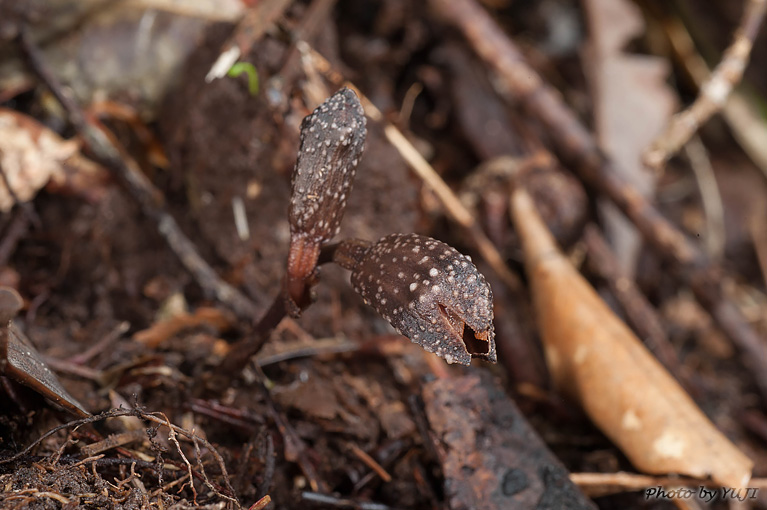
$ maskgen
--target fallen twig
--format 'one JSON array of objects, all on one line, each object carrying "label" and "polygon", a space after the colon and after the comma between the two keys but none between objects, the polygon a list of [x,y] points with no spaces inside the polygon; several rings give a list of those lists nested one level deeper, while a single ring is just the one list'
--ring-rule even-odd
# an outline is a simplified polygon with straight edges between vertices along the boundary
[{"label": "fallen twig", "polygon": [[684,386],[686,390],[697,389],[682,370],[674,348],[670,343],[660,318],[657,313],[637,287],[636,283],[624,274],[614,254],[596,226],[590,225],[585,229],[584,240],[588,251],[589,267],[607,281],[612,293],[620,303],[630,324],[650,350],[658,359]]},{"label": "fallen twig", "polygon": [[232,286],[220,279],[213,269],[199,254],[190,239],[183,233],[175,220],[166,210],[162,194],[141,171],[136,163],[105,130],[94,121],[87,118],[82,108],[67,94],[56,76],[50,71],[39,50],[31,40],[26,31],[21,31],[20,45],[32,69],[58,100],[67,113],[74,128],[87,144],[95,159],[115,173],[139,205],[143,213],[157,223],[159,232],[187,270],[191,273],[205,292],[227,306],[240,318],[251,320],[255,315],[256,307],[249,299]]},{"label": "fallen twig", "polygon": [[307,446],[286,419],[277,403],[273,399],[270,391],[266,384],[266,377],[263,373],[258,365],[254,363],[250,365],[256,373],[256,379],[267,405],[269,413],[283,438],[285,450],[285,458],[290,462],[296,462],[304,473],[312,490],[317,491],[327,491],[326,484],[320,479],[316,470],[307,455]]},{"label": "fallen twig", "polygon": [[30,225],[30,220],[29,216],[25,210],[19,209],[13,213],[13,215],[4,234],[2,241],[0,241],[0,266],[7,266],[9,261],[16,249],[18,243],[28,230]]},{"label": "fallen twig", "polygon": [[256,363],[262,368],[267,366],[286,361],[302,358],[309,358],[319,356],[326,356],[332,354],[346,354],[361,350],[360,343],[353,341],[340,341],[335,338],[322,338],[316,340],[311,346],[299,348],[266,356],[256,358]]},{"label": "fallen twig", "polygon": [[300,494],[303,501],[322,504],[333,508],[337,508],[353,510],[395,510],[394,508],[384,504],[366,501],[354,500],[346,498],[342,498],[329,494],[324,494],[317,492],[305,491]]},{"label": "fallen twig", "polygon": [[731,44],[724,53],[723,58],[706,81],[701,87],[699,96],[688,108],[674,116],[664,132],[656,138],[644,155],[645,164],[659,170],[667,160],[681,149],[698,129],[702,125],[723,108],[732,89],[741,79],[748,63],[754,40],[758,34],[767,10],[767,0],[749,0],[744,8],[744,12]]},{"label": "fallen twig", "polygon": [[721,260],[724,255],[726,239],[725,234],[724,206],[711,162],[707,150],[699,136],[693,136],[684,147],[686,154],[698,185],[703,209],[706,220],[706,232],[704,241],[707,253],[714,260]]},{"label": "fallen twig", "polygon": [[[767,152],[763,150],[767,145],[767,126],[760,115],[758,108],[754,108],[755,99],[750,97],[741,90],[736,89],[731,92],[726,103],[722,108],[722,116],[729,126],[735,139],[760,170],[767,178]],[[698,89],[709,79],[711,72],[706,62],[696,50],[694,42],[682,22],[676,19],[662,19],[662,26],[670,44],[672,52]]]},{"label": "fallen twig", "polygon": [[130,328],[130,323],[126,321],[122,321],[116,325],[113,329],[100,340],[94,343],[87,349],[83,352],[73,356],[68,359],[69,362],[80,365],[83,365],[89,361],[95,356],[103,352],[112,344],[124,335]]},{"label": "fallen twig", "polygon": [[[293,41],[312,41],[319,29],[327,23],[337,0],[314,0],[307,6],[306,11],[303,15],[301,23],[296,29],[292,31],[291,37]],[[280,90],[283,101],[287,100],[287,91],[283,89],[288,85],[294,83],[296,77],[301,70],[300,63],[301,53],[294,43],[287,51],[281,68],[270,81],[270,86],[276,86]]]},{"label": "fallen twig", "polygon": [[356,456],[385,482],[391,482],[392,478],[390,474],[372,457],[358,446],[352,443],[349,447],[352,453]]},{"label": "fallen twig", "polygon": [[265,423],[265,419],[246,410],[229,407],[214,401],[208,401],[200,399],[191,399],[188,405],[189,409],[197,415],[205,416],[221,422],[231,429],[237,429],[249,434],[255,433],[257,429]]},{"label": "fallen twig", "polygon": [[81,454],[92,457],[114,448],[145,439],[146,434],[144,430],[140,429],[136,429],[114,434],[111,434],[104,439],[91,444],[86,445],[81,448]]},{"label": "fallen twig", "polygon": [[767,344],[756,332],[725,294],[719,269],[711,265],[700,249],[666,219],[656,208],[614,171],[612,162],[603,155],[594,137],[552,87],[544,82],[537,72],[527,64],[518,48],[484,10],[473,0],[430,0],[435,11],[459,28],[477,53],[497,72],[512,96],[516,98],[523,109],[543,125],[560,155],[583,180],[611,199],[637,227],[642,234],[656,250],[679,266],[682,278],[690,285],[699,301],[708,311],[722,330],[738,348],[742,355],[744,366],[750,371],[765,402],[767,402]]},{"label": "fallen twig", "polygon": [[[198,506],[197,497],[197,492],[194,486],[193,479],[193,471],[191,466],[179,443],[169,419],[165,415],[161,413],[169,429],[168,439],[175,444],[176,448],[186,467],[189,478],[189,486],[192,492],[194,505]],[[214,492],[218,492],[211,486],[207,477],[203,474],[205,477],[205,482]],[[198,457],[198,466],[203,465]]]}]

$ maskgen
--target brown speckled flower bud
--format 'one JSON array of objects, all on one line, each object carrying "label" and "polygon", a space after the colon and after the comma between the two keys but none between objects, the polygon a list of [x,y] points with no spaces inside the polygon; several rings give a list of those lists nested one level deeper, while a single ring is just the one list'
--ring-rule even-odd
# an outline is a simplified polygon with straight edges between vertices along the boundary
[{"label": "brown speckled flower bud", "polygon": [[443,242],[416,234],[394,234],[381,239],[366,252],[352,272],[351,281],[356,291],[402,334],[429,351],[441,356],[449,363],[469,364],[472,356],[496,362],[493,321],[492,294],[490,287],[469,258]]},{"label": "brown speckled flower bud", "polygon": [[361,105],[355,93],[347,88],[343,88],[319,106],[303,121],[300,134],[301,142],[296,164],[292,177],[292,191],[289,213],[291,232],[305,234],[324,243],[338,233],[348,197],[364,146],[366,134],[366,119]]},{"label": "brown speckled flower bud", "polygon": [[352,90],[344,87],[315,109],[302,123],[300,136],[301,142],[296,164],[292,177],[292,190],[289,211],[291,237],[287,271],[287,285],[291,314],[295,316],[308,301],[308,291],[306,283],[314,272],[322,245],[338,233],[348,197],[364,146],[366,134],[366,119],[358,98]]}]

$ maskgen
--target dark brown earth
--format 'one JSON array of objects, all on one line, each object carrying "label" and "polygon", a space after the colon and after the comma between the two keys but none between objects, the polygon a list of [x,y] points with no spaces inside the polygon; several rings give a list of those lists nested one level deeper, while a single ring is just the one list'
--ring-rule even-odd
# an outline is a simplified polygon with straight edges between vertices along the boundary
[{"label": "dark brown earth", "polygon": [[[229,345],[248,336],[256,319],[239,319],[209,295],[185,269],[118,178],[107,178],[93,195],[49,188],[0,217],[0,284],[16,288],[27,302],[16,320],[73,396],[94,414],[122,406],[141,410],[61,429],[29,451],[22,451],[47,431],[74,418],[13,381],[0,376],[0,507],[48,510],[168,508],[250,506],[269,494],[272,508],[448,509],[467,508],[675,508],[669,501],[647,499],[637,490],[588,499],[567,477],[567,473],[634,471],[627,459],[579,410],[550,387],[527,291],[509,291],[479,255],[473,238],[446,217],[437,198],[410,169],[384,134],[382,123],[369,121],[366,146],[338,237],[371,240],[396,232],[430,235],[472,256],[494,290],[499,365],[475,361],[471,367],[449,367],[400,336],[351,288],[348,271],[332,265],[322,266],[313,304],[298,319],[285,318],[272,334],[256,360],[222,392],[212,382]],[[308,75],[291,34],[306,33],[308,41],[400,128],[472,210],[512,271],[525,283],[521,252],[498,176],[480,164],[499,156],[529,156],[546,147],[548,136],[495,88],[486,67],[464,40],[423,3],[398,0],[293,3],[240,60],[256,66],[261,90],[251,96],[245,77],[203,80],[233,30],[232,22],[207,21],[145,123],[170,164],[152,165],[150,152],[129,122],[107,117],[104,121],[162,194],[165,206],[201,255],[224,280],[243,292],[262,314],[280,292],[288,250],[290,179],[299,143],[298,128],[320,87],[324,99],[339,87],[319,75]],[[635,280],[657,313],[697,404],[755,463],[754,478],[767,478],[767,418],[755,384],[728,339],[717,329],[680,278],[648,247],[641,252]],[[723,199],[726,240],[722,265],[728,272],[731,298],[765,339],[767,301],[758,255],[760,241],[747,225],[764,230],[765,180],[717,118],[702,131]],[[530,62],[589,124],[592,104],[580,52],[583,36],[553,52],[554,10],[585,31],[579,2],[480,1],[523,49]],[[601,222],[595,206],[598,194],[557,163],[539,166],[525,178],[553,232],[611,307],[623,314],[610,286],[585,259],[583,224]],[[650,11],[684,18],[711,63],[727,44],[740,15],[740,3],[693,0],[675,3],[639,2]],[[656,201],[667,218],[694,239],[704,228],[703,205],[687,162],[674,159],[659,183]],[[36,77],[0,105],[30,115],[67,138],[75,136],[71,123]],[[0,23],[1,59],[18,54],[17,29],[25,22],[46,34],[46,2],[32,2],[28,11],[16,9]],[[767,93],[767,69],[752,64],[744,79],[763,103]],[[250,238],[242,240],[233,220],[233,199],[244,202]],[[696,93],[679,68],[673,68],[673,84],[685,103]],[[90,456],[85,448],[113,435],[126,441]],[[209,441],[197,444],[179,432],[177,444],[169,437],[166,421]],[[632,51],[648,54],[658,50],[649,36],[632,42]],[[112,97],[141,110],[140,91]],[[767,46],[764,32],[755,46],[753,62],[764,62]],[[179,328],[160,332],[157,325],[174,316]],[[751,508],[767,508],[766,487]],[[179,479],[191,471],[195,486]],[[44,48],[62,34],[38,41]],[[220,453],[226,474],[209,448]],[[658,19],[648,14],[648,25],[658,28]],[[720,500],[710,508],[731,508]],[[124,321],[128,332],[115,333]]]}]

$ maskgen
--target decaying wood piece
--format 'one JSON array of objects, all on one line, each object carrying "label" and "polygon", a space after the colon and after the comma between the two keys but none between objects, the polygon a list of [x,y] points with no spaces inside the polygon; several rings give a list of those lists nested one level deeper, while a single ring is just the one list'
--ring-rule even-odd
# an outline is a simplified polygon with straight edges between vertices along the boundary
[{"label": "decaying wood piece", "polygon": [[425,386],[423,396],[430,427],[445,448],[439,450],[445,479],[446,499],[451,510],[486,510],[520,508],[585,510],[596,508],[569,479],[567,471],[532,429],[514,403],[486,373],[481,376],[474,374],[461,377],[435,380]]},{"label": "decaying wood piece", "polygon": [[540,217],[530,196],[521,188],[512,194],[512,209],[515,226],[523,242],[526,268],[529,275],[538,321],[550,371],[557,387],[578,400],[591,419],[626,455],[639,470],[653,474],[677,473],[702,478],[708,477],[725,486],[744,487],[750,478],[753,463],[714,426],[673,378],[669,375],[632,332],[610,309],[558,249]]}]

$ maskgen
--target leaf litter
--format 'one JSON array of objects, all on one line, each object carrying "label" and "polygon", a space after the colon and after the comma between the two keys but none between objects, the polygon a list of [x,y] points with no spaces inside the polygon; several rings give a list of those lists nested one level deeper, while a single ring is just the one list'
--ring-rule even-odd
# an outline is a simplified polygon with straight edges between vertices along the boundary
[{"label": "leaf litter", "polygon": [[[84,424],[66,436],[52,435],[14,464],[12,491],[3,494],[19,504],[84,505],[99,502],[121,507],[172,505],[234,506],[225,480],[230,479],[242,504],[266,505],[267,494],[281,509],[317,506],[372,508],[503,508],[507,497],[562,508],[561,496],[590,505],[572,484],[569,493],[539,492],[538,479],[563,487],[565,472],[548,448],[572,471],[631,469],[619,449],[581,420],[548,387],[507,386],[525,415],[515,420],[522,428],[509,427],[510,400],[503,390],[474,378],[484,365],[462,368],[434,364],[435,357],[395,335],[389,323],[363,304],[337,267],[322,267],[312,304],[292,326],[274,329],[269,344],[302,345],[312,338],[333,339],[327,346],[289,351],[260,369],[250,366],[220,393],[207,384],[229,343],[248,336],[250,324],[229,318],[168,251],[156,228],[112,181],[89,186],[100,191],[87,201],[29,181],[39,225],[32,221],[11,248],[10,266],[21,276],[18,284],[29,305],[20,319],[69,392],[93,412],[121,402],[140,403],[169,415],[149,424],[146,439],[132,442],[116,420]],[[219,25],[211,25],[201,46],[177,76],[179,84],[155,116],[170,162],[167,171],[142,164],[184,232],[225,280],[243,290],[261,313],[282,283],[290,235],[287,211],[300,122],[316,105],[303,102],[308,97],[329,97],[341,84],[312,76],[312,93],[302,93],[302,82],[269,80],[289,62],[292,48],[280,32],[303,28],[302,4],[294,4],[259,39],[242,44],[241,60],[253,62],[263,83],[258,97],[251,97],[246,83],[225,78],[206,85],[203,79],[230,34]],[[452,78],[433,49],[445,35],[431,32],[437,18],[421,6],[390,0],[374,13],[376,23],[363,29],[356,11],[340,14],[321,26],[311,44],[346,74],[389,116],[413,83],[409,138],[450,186],[459,184],[478,162],[474,148],[499,125],[521,151],[535,145],[540,134],[526,126],[518,112],[506,111],[467,139],[452,126],[448,93]],[[473,255],[478,269],[488,275],[473,240],[447,227],[432,196],[409,171],[379,124],[369,122],[366,152],[338,236],[376,241],[396,232],[427,234]],[[701,406],[754,459],[764,459],[765,451],[752,440],[765,416],[748,403],[754,393],[736,358],[689,342],[704,333],[696,324],[677,324],[671,314],[669,332],[674,346],[687,345],[679,361],[706,381]],[[44,431],[60,416],[30,395],[19,392],[4,402],[3,445],[30,444],[38,435],[26,423]],[[488,192],[508,191],[508,186],[476,185],[472,214],[483,228],[494,225],[507,244],[499,246],[506,263],[517,273],[520,248],[505,211],[491,208]],[[651,303],[661,308],[684,282],[651,266]],[[164,300],[179,292],[189,301],[191,309],[163,326],[155,317]],[[529,309],[518,289],[494,294],[496,318],[512,309]],[[597,498],[600,508],[624,508],[645,503],[640,492]],[[118,118],[106,122],[141,162],[141,151],[131,144],[131,128]],[[104,446],[111,433],[117,446],[86,462],[76,443]],[[232,221],[233,202],[240,199],[251,235],[243,240]],[[524,448],[532,449],[529,478],[507,469]],[[456,331],[469,317],[443,304],[445,323]],[[117,341],[98,343],[125,319],[134,333]],[[32,97],[22,97],[11,106],[44,118]],[[484,67],[463,41],[453,37],[454,50]],[[500,1],[495,9],[510,9],[522,25],[535,19]],[[578,97],[585,89],[576,77],[563,88]],[[223,464],[209,457],[205,437],[222,453]],[[489,439],[483,449],[460,434]],[[564,62],[561,44],[548,63]],[[499,330],[495,331],[499,352],[508,344]],[[166,425],[175,422],[183,424],[172,439]],[[663,211],[676,219],[680,209],[673,203]],[[286,99],[277,110],[269,98],[277,94]],[[526,437],[534,428],[549,444]],[[734,419],[743,409],[751,412],[748,422]],[[478,93],[460,107],[487,100]],[[375,301],[378,285],[362,292]],[[669,179],[680,176],[679,168],[667,169]],[[579,220],[567,235],[578,239]],[[486,323],[476,323],[473,330],[488,331]],[[470,469],[490,467],[472,478]],[[100,344],[86,359],[77,356]],[[130,418],[147,419],[134,409]],[[371,41],[385,42],[382,52]]]}]

